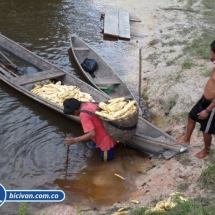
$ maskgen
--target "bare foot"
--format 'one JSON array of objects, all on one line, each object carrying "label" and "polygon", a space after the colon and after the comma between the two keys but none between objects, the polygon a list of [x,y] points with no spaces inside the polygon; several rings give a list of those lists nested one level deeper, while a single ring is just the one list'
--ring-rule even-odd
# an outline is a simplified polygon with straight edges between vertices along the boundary
[{"label": "bare foot", "polygon": [[190,145],[190,141],[185,140],[183,136],[182,138],[179,139],[172,144],[174,145],[183,144],[181,143],[185,144]]},{"label": "bare foot", "polygon": [[209,155],[209,151],[205,149],[203,149],[203,150],[199,152],[194,156],[200,159],[204,158]]}]

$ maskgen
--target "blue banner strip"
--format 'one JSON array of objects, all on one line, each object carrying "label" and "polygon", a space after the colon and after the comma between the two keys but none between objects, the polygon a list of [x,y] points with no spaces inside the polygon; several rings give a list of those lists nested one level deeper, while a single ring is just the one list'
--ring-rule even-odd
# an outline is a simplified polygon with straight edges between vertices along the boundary
[{"label": "blue banner strip", "polygon": [[6,197],[5,201],[10,202],[47,202],[45,201],[52,202],[58,202],[63,201],[65,197],[65,193],[63,191],[55,190],[6,190]]}]

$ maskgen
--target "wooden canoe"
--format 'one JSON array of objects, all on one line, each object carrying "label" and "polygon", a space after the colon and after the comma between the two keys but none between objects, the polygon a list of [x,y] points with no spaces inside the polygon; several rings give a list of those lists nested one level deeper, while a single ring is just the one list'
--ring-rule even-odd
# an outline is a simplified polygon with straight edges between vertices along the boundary
[{"label": "wooden canoe", "polygon": [[[133,95],[126,85],[121,79],[118,75],[106,62],[103,58],[80,38],[74,34],[70,36],[70,43],[72,52],[75,59],[80,69],[89,82],[95,87],[99,90],[106,93],[112,98],[124,97],[128,98],[135,99]],[[98,64],[98,68],[92,75],[84,70],[81,65],[86,58],[95,60]]]},{"label": "wooden canoe", "polygon": [[[28,74],[18,75],[9,69],[4,67],[0,66],[0,79],[7,84],[30,98],[56,111],[71,119],[80,123],[79,118],[74,116],[64,115],[62,107],[43,98],[35,94],[30,91],[32,84],[33,83],[45,80],[55,80],[60,81],[65,85],[70,85],[77,86],[82,92],[86,92],[90,93],[93,98],[97,101],[106,101],[110,99],[110,96],[105,94],[93,87],[87,84],[78,78],[57,67],[49,62],[36,55],[13,41],[4,36],[0,34],[0,54],[1,52],[0,59],[3,54],[8,59],[17,58],[21,61],[27,62],[30,65],[36,68],[38,71],[32,74]],[[138,124],[136,133],[128,143],[132,147],[136,148],[139,150],[152,154],[162,154],[167,158],[171,157],[187,149],[187,147],[177,145],[175,146],[171,144],[175,139],[169,135],[153,125],[141,117],[138,117]]]}]

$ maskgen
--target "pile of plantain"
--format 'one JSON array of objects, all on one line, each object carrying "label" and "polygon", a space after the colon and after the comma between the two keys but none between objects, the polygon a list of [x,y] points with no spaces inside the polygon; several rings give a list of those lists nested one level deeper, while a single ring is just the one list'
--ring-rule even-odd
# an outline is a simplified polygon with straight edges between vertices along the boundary
[{"label": "pile of plantain", "polygon": [[[162,213],[170,210],[174,208],[177,204],[177,201],[178,201],[184,202],[188,200],[187,199],[183,197],[183,194],[179,192],[176,192],[170,195],[175,197],[171,197],[166,200],[159,201],[156,205],[155,207],[149,208],[146,212],[145,210],[145,214],[152,214],[154,212]],[[177,200],[176,202],[176,198]]]},{"label": "pile of plantain", "polygon": [[176,203],[172,201],[172,199],[170,198],[166,200],[163,200],[157,203],[155,207],[151,208],[150,208],[144,213],[147,214],[151,214],[153,212],[157,212],[161,213],[169,210],[175,207],[176,205]]},{"label": "pile of plantain", "polygon": [[55,84],[51,82],[47,83],[45,82],[41,82],[35,85],[35,87],[30,91],[32,92],[60,106],[63,106],[63,103],[65,99],[70,98],[74,98],[84,102],[85,101],[89,102],[93,102],[94,100],[90,94],[79,91],[81,90],[75,86],[73,86],[61,85],[61,82],[59,81]]},{"label": "pile of plantain", "polygon": [[99,107],[101,110],[94,112],[98,115],[107,119],[112,120],[122,118],[134,113],[136,110],[136,102],[135,100],[129,101],[125,101],[127,100],[123,97],[119,97],[121,98],[117,98],[109,100],[107,103],[103,102],[101,102],[99,103]]}]

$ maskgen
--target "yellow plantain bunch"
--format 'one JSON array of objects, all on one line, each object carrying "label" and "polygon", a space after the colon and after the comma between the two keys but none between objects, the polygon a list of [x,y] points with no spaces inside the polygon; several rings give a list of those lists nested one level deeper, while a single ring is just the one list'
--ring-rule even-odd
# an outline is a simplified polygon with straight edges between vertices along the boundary
[{"label": "yellow plantain bunch", "polygon": [[102,102],[99,103],[99,109],[100,107],[101,111],[96,111],[95,113],[103,117],[108,119],[113,120],[125,117],[129,115],[134,113],[136,110],[136,101],[132,100],[133,101],[125,101],[125,98],[123,97],[119,98],[117,98],[109,100],[108,103],[109,104]]},{"label": "yellow plantain bunch", "polygon": [[170,210],[176,206],[178,204],[171,200],[173,199],[169,198],[169,199],[160,201],[161,202],[158,202],[154,208],[151,208],[146,211],[145,214],[149,214],[153,212],[157,212],[160,213]]},{"label": "yellow plantain bunch", "polygon": [[177,201],[175,200],[178,200],[182,202],[188,201],[187,200],[187,199],[183,197],[183,193],[177,192],[174,193],[170,195],[175,197],[171,197],[166,200],[163,200],[157,203],[155,207],[151,208],[150,208],[144,213],[146,214],[150,214],[154,212],[160,213],[158,212],[163,213],[163,212],[173,209],[176,205],[177,207]]},{"label": "yellow plantain bunch", "polygon": [[59,80],[56,84],[50,83],[52,82],[45,84],[41,83],[36,85],[37,86],[30,91],[40,96],[60,106],[63,106],[63,103],[65,99],[70,98],[74,98],[79,100],[80,101],[85,101],[92,102],[94,101],[91,95],[87,93],[81,92],[80,89],[75,86],[73,86],[61,85],[61,83]]}]

